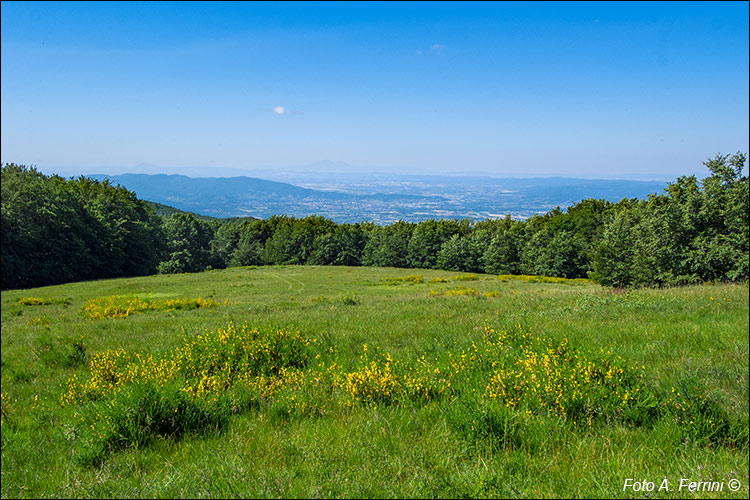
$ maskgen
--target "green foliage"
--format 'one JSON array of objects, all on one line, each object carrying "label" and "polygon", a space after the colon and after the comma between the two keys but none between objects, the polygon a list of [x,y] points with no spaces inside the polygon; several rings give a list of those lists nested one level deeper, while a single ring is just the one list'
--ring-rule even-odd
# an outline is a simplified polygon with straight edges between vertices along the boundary
[{"label": "green foliage", "polygon": [[243,386],[243,407],[261,391],[271,395],[279,382],[273,377],[284,377],[285,370],[303,367],[307,363],[309,341],[294,331],[261,329],[231,324],[226,328],[195,337],[186,337],[181,346],[157,356],[130,355],[122,350],[106,351],[92,357],[89,379],[79,383],[76,376],[69,378],[67,391],[61,396],[64,405],[83,405],[80,415],[76,413],[88,437],[82,457],[88,464],[97,464],[108,452],[130,447],[142,447],[158,436],[179,439],[185,432],[197,430],[220,430],[231,414],[239,411],[236,400],[229,391],[236,386]]},{"label": "green foliage", "polygon": [[358,305],[360,301],[356,296],[349,294],[342,296],[341,299],[342,303],[346,305]]},{"label": "green foliage", "polygon": [[11,164],[2,166],[2,245],[2,288],[31,286],[64,282],[76,279],[90,279],[96,276],[96,271],[100,269],[99,256],[94,254],[96,237],[88,223],[93,218],[84,211],[82,200],[75,199],[71,192],[64,188],[65,181],[60,178],[49,178],[31,168]]},{"label": "green foliage", "polygon": [[408,267],[408,258],[409,246],[414,229],[418,224],[399,221],[391,225],[382,227],[378,226],[373,228],[369,234],[368,240],[363,249],[362,260],[362,264],[366,266],[397,267]]},{"label": "green foliage", "polygon": [[2,164],[2,288],[14,288],[45,285],[77,280],[149,274],[155,270],[163,239],[160,232],[159,220],[149,205],[137,199],[133,193],[123,188],[84,178],[66,180],[58,176],[48,177],[31,168],[13,164]]},{"label": "green foliage", "polygon": [[226,223],[220,225],[216,230],[210,244],[211,266],[218,269],[227,267],[231,265],[248,265],[253,264],[257,266],[258,262],[238,263],[233,262],[233,254],[239,245],[242,232],[239,224],[232,224]]},{"label": "green foliage", "polygon": [[86,357],[86,350],[83,337],[59,337],[53,338],[48,335],[40,337],[34,350],[40,361],[49,367],[70,368],[75,368],[84,364]]},{"label": "green foliage", "polygon": [[83,447],[77,459],[84,465],[98,466],[106,457],[108,453],[130,447],[138,448],[147,445],[157,437],[167,437],[177,440],[189,431],[221,431],[227,422],[230,412],[224,398],[219,397],[208,399],[195,398],[185,392],[176,384],[157,384],[152,381],[136,383],[117,393],[104,404],[91,404],[81,416],[81,421],[88,425],[84,427]]},{"label": "green foliage", "polygon": [[664,193],[619,211],[611,223],[605,226],[602,238],[593,252],[593,276],[604,284],[616,286],[634,286],[674,285],[712,281],[739,281],[748,279],[748,176],[741,177],[746,158],[743,153],[732,155],[718,155],[704,163],[713,174],[699,183],[694,176],[681,178],[668,186]]},{"label": "green foliage", "polygon": [[664,416],[674,422],[678,428],[684,440],[698,446],[711,446],[746,447],[748,443],[748,429],[747,420],[731,416],[724,407],[706,392],[704,385],[694,375],[685,377],[678,381],[662,403],[662,412]]},{"label": "green foliage", "polygon": [[2,288],[12,288],[108,277],[194,272],[231,266],[264,265],[325,265],[403,267],[468,272],[533,275],[574,279],[591,277],[606,285],[621,287],[664,286],[706,282],[747,280],[750,268],[748,217],[748,176],[744,176],[745,154],[718,155],[704,163],[712,175],[700,182],[693,176],[679,178],[660,194],[651,195],[648,200],[623,200],[618,203],[585,199],[563,211],[558,208],[524,221],[513,221],[510,216],[497,220],[428,220],[418,223],[397,222],[383,227],[370,223],[338,224],[317,215],[303,218],[275,216],[265,220],[207,220],[179,211],[157,218],[152,207],[127,190],[83,177],[73,180],[44,176],[32,168],[10,164],[2,166]]},{"label": "green foliage", "polygon": [[598,245],[593,257],[593,272],[592,277],[603,284],[618,287],[625,287],[630,285],[634,282],[635,268],[635,243],[638,238],[638,225],[640,221],[640,210],[636,208],[617,213],[612,222],[605,227],[602,239]]},{"label": "green foliage", "polygon": [[477,441],[494,443],[506,448],[516,448],[521,446],[524,441],[522,434],[523,425],[522,418],[518,413],[501,402],[477,398],[468,398],[450,406],[446,416],[447,421],[451,428],[470,441]]},{"label": "green foliage", "polygon": [[490,241],[482,255],[481,260],[484,265],[484,269],[488,272],[498,274],[520,274],[521,270],[521,251],[520,247],[523,240],[523,228],[521,223],[513,223],[508,216],[505,220],[507,228],[497,232]]},{"label": "green foliage", "polygon": [[455,234],[442,244],[437,256],[435,267],[439,269],[454,271],[458,271],[463,269],[469,257],[468,244],[467,238],[462,238],[459,234]]},{"label": "green foliage", "polygon": [[444,242],[448,240],[459,233],[460,229],[459,223],[454,220],[440,220],[430,219],[418,224],[414,230],[408,245],[408,255],[407,262],[410,268],[436,268],[438,255]]},{"label": "green foliage", "polygon": [[254,231],[242,232],[228,265],[233,266],[263,265],[263,250],[264,246],[262,241],[258,238]]},{"label": "green foliage", "polygon": [[536,417],[561,419],[574,431],[614,425],[651,428],[664,418],[675,426],[679,434],[701,446],[745,447],[748,433],[721,405],[706,397],[702,384],[690,377],[668,393],[660,395],[645,378],[645,365],[634,365],[608,350],[596,354],[570,346],[566,336],[560,340],[538,336],[522,324],[498,330],[486,325],[483,339],[460,351],[448,353],[443,362],[425,360],[424,355],[415,362],[395,361],[388,352],[369,353],[368,344],[354,369],[343,369],[330,357],[334,350],[316,354],[317,366],[308,368],[314,343],[295,331],[230,326],[225,329],[184,339],[181,346],[157,356],[132,355],[122,350],[101,352],[93,357],[88,381],[72,376],[62,397],[63,405],[82,406],[84,428],[90,428],[96,458],[105,451],[144,446],[157,436],[179,439],[186,431],[223,428],[228,418],[242,409],[269,404],[269,413],[277,421],[289,416],[316,417],[340,408],[371,407],[436,402],[448,405],[447,420],[465,438],[500,442],[503,448],[517,448],[525,443],[527,424]]},{"label": "green foliage", "polygon": [[483,271],[481,260],[491,239],[491,234],[485,230],[475,230],[468,235],[455,234],[442,244],[437,256],[435,267],[439,269],[454,271],[466,271],[479,272]]},{"label": "green foliage", "polygon": [[163,229],[166,240],[167,254],[166,259],[159,263],[158,269],[160,273],[167,274],[187,272],[198,272],[207,269],[211,262],[211,242],[213,235],[212,227],[207,223],[196,219],[193,215],[186,213],[174,213],[166,218],[163,223]]}]

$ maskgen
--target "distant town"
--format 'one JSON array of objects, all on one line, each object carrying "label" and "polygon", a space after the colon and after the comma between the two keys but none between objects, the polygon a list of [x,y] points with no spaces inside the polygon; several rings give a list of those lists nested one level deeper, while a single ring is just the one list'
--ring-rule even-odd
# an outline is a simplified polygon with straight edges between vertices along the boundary
[{"label": "distant town", "polygon": [[649,194],[662,192],[667,182],[623,180],[581,179],[559,177],[539,178],[498,178],[483,176],[455,176],[376,174],[338,174],[301,175],[288,179],[294,183],[247,177],[193,178],[180,175],[149,174],[97,175],[88,176],[99,180],[108,179],[133,191],[142,199],[167,205],[178,209],[216,218],[247,217],[266,218],[273,215],[303,216],[320,215],[339,223],[369,221],[379,224],[389,224],[399,220],[414,222],[435,218],[452,218],[480,220],[509,216],[523,220],[535,214],[542,214],[559,207],[563,209],[588,197],[616,202],[624,198],[646,198]]}]

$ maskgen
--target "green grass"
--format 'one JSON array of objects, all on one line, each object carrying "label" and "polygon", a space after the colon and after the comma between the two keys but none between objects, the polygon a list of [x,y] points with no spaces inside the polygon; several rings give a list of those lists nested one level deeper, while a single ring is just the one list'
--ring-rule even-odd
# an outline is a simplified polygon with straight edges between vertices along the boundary
[{"label": "green grass", "polygon": [[[746,284],[615,291],[582,281],[568,282],[420,270],[373,268],[275,266],[100,281],[2,292],[2,497],[133,497],[218,496],[287,497],[572,497],[632,497],[644,494],[622,489],[626,478],[659,482],[666,476],[673,490],[650,493],[652,497],[748,497],[748,288]],[[90,361],[105,351],[121,349],[128,355],[166,357],[188,339],[247,322],[266,334],[288,327],[315,341],[307,349],[305,370],[314,375],[318,362],[337,363],[342,373],[362,373],[368,362],[392,355],[395,375],[422,366],[446,368],[452,359],[483,344],[486,324],[498,331],[522,326],[541,340],[521,356],[522,344],[510,342],[511,348],[475,363],[455,377],[453,391],[425,399],[407,395],[343,404],[345,393],[323,380],[319,389],[289,387],[272,396],[260,396],[238,384],[206,400],[188,399],[177,384],[132,386],[114,395],[63,406],[60,401],[72,375],[83,381],[91,376]],[[637,365],[643,377],[635,384],[665,408],[674,388],[689,400],[692,418],[680,420],[681,412],[663,409],[651,413],[646,397],[632,406],[634,418],[620,416],[608,393],[589,392],[589,401],[599,402],[600,413],[590,426],[530,401],[509,407],[482,394],[497,367],[520,370],[520,362],[567,341],[569,352],[596,363],[608,356],[626,368]],[[88,301],[108,297],[129,297],[162,302],[200,298],[217,303],[214,307],[148,311],[123,318],[89,319],[81,312]],[[100,447],[87,425],[96,417],[109,416],[120,424],[118,446]],[[696,493],[677,490],[680,479],[724,481],[724,492]],[[150,417],[174,411],[190,425],[151,426]],[[320,408],[313,414],[290,412],[293,395]],[[740,491],[729,492],[728,480],[740,479]],[[524,374],[544,378],[546,372],[530,369]],[[712,435],[716,419],[728,424]],[[456,287],[461,280],[471,281],[470,287]],[[363,361],[365,343],[370,357]],[[469,294],[447,293],[471,289]]]}]

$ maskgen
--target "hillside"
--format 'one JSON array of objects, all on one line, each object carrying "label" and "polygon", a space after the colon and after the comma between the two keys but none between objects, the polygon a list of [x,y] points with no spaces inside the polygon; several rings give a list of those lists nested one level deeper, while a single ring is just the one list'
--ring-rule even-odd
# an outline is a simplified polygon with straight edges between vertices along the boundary
[{"label": "hillside", "polygon": [[206,221],[232,222],[237,223],[247,220],[254,220],[257,218],[251,217],[242,217],[220,218],[212,217],[184,211],[161,203],[146,201],[147,204],[153,207],[157,215],[164,217],[167,217],[173,214],[182,213],[188,214],[199,220]]},{"label": "hillside", "polygon": [[[679,478],[740,479],[741,490],[719,495],[740,498],[748,496],[748,284],[636,290],[624,293],[580,280],[465,274],[435,270],[322,266],[253,266],[200,273],[114,279],[2,292],[2,497],[132,497],[233,496],[254,497],[380,497],[633,496],[622,488],[626,478],[671,479],[674,490],[662,496],[678,496]],[[194,363],[222,360],[189,389],[160,361],[190,353]],[[557,404],[540,396],[547,383],[561,386]],[[517,381],[515,393],[499,391],[504,376]],[[121,377],[116,391],[93,374]],[[125,370],[138,366],[140,375],[132,380]],[[109,435],[111,425],[119,426],[119,440]],[[261,357],[236,358],[243,349]],[[549,362],[563,372],[538,368]],[[209,384],[229,383],[217,392]],[[579,406],[576,391],[586,395]],[[259,330],[242,330],[243,322]]]},{"label": "hillside", "polygon": [[322,191],[295,186],[291,184],[248,177],[214,178],[192,178],[180,175],[123,174],[114,176],[102,175],[88,175],[91,179],[102,180],[107,179],[134,192],[142,199],[169,205],[184,211],[193,212],[216,218],[251,217],[267,217],[278,214],[284,214],[296,216],[316,214],[330,217],[334,220],[357,221],[377,216],[381,211],[392,212],[392,207],[401,205],[412,206],[416,203],[426,203],[436,206],[443,200],[438,197],[415,196],[406,194],[383,194],[357,195],[335,191]]},{"label": "hillside", "polygon": [[667,183],[648,181],[555,178],[507,179],[487,177],[378,174],[349,174],[300,173],[285,183],[251,177],[192,178],[181,175],[150,175],[146,174],[92,175],[87,176],[99,180],[107,179],[136,193],[139,198],[175,207],[181,210],[219,218],[247,216],[262,218],[283,214],[297,217],[320,215],[337,222],[358,222],[366,220],[382,224],[401,220],[418,222],[432,217],[447,218],[471,218],[479,220],[512,214],[516,218],[526,218],[534,214],[546,212],[559,206],[564,208],[587,198],[603,199],[614,202],[627,198],[644,198],[663,189]]}]

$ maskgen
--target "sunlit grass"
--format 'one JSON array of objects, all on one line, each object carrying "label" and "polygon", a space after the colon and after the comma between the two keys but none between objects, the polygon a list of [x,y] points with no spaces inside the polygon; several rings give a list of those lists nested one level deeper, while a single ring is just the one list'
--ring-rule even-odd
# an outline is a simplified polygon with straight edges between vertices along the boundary
[{"label": "sunlit grass", "polygon": [[[468,294],[447,295],[461,274],[422,269],[418,284],[407,269],[276,266],[181,275],[108,280],[2,293],[2,493],[4,497],[47,496],[103,497],[184,496],[432,496],[588,496],[621,497],[625,477],[740,477],[743,490],[727,496],[747,497],[748,329],[748,286],[714,285],[655,290],[614,291],[583,282],[542,282],[477,275]],[[201,296],[222,307],[154,309],[116,319],[90,320],[80,312],[91,299],[120,296],[156,302]],[[42,309],[17,304],[19,297],[69,297],[69,304],[51,302]],[[46,317],[44,324],[29,324],[35,317]]]}]

